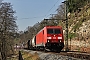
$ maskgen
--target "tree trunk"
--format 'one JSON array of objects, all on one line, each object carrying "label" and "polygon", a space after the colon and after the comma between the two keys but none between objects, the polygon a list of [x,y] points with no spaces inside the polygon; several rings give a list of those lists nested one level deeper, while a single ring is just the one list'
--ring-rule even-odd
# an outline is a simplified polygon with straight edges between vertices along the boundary
[{"label": "tree trunk", "polygon": [[2,60],[7,60],[6,57],[5,45],[5,41],[3,39],[1,47],[1,54]]}]

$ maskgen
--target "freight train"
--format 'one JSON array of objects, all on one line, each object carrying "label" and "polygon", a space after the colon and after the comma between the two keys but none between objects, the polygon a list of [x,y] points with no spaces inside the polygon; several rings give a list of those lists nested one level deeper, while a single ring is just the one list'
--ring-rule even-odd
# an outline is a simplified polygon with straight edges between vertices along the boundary
[{"label": "freight train", "polygon": [[47,26],[45,27],[41,30],[34,36],[32,40],[28,40],[28,49],[45,49],[43,50],[48,49],[51,51],[55,51],[60,52],[64,47],[64,42],[63,31],[61,26]]}]

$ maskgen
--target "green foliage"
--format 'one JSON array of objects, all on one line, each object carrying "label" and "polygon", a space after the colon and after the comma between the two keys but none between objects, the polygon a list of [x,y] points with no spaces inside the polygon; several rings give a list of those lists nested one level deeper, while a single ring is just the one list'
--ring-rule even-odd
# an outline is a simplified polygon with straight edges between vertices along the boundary
[{"label": "green foliage", "polygon": [[86,5],[86,4],[90,2],[90,0],[68,0],[68,10],[69,12],[73,12],[80,8],[81,8]]},{"label": "green foliage", "polygon": [[87,19],[83,17],[83,18],[80,19],[78,23],[74,24],[76,25],[71,29],[74,30],[75,33],[77,29],[79,29],[80,26],[82,26],[82,23]]},{"label": "green foliage", "polygon": [[82,22],[81,21],[79,22],[73,27],[74,31],[75,32],[76,32],[76,28],[77,29],[81,26]]},{"label": "green foliage", "polygon": [[77,36],[76,35],[75,33],[69,33],[68,36],[69,39],[71,39]]}]

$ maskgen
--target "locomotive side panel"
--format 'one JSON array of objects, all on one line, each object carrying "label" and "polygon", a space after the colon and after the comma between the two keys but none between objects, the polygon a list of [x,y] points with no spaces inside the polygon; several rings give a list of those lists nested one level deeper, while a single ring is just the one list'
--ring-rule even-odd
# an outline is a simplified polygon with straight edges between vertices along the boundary
[{"label": "locomotive side panel", "polygon": [[43,43],[44,37],[44,33],[43,35],[44,31],[45,30],[41,30],[36,36],[36,46],[43,46],[44,45]]},{"label": "locomotive side panel", "polygon": [[46,42],[47,44],[47,28],[45,26],[44,31],[44,40],[43,38],[44,42],[43,40],[44,46],[45,47]]}]

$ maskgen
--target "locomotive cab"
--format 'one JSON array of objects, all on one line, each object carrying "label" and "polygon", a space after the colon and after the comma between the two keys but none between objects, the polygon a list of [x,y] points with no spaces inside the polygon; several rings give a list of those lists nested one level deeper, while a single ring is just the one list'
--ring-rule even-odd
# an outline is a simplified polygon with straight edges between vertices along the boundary
[{"label": "locomotive cab", "polygon": [[50,49],[50,50],[54,49],[52,50],[59,50],[60,51],[64,46],[63,34],[62,29],[58,28],[48,28],[47,31],[47,39],[46,48]]}]

